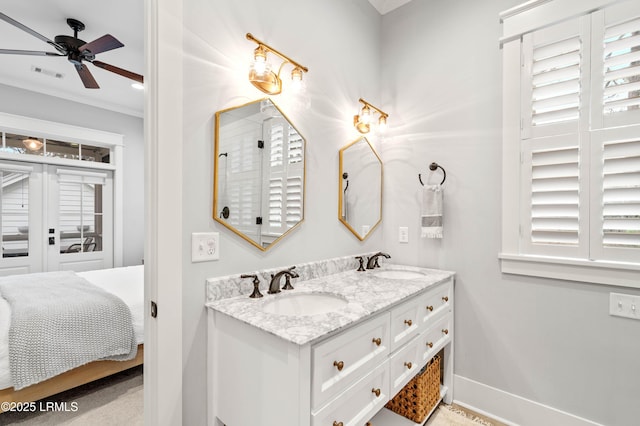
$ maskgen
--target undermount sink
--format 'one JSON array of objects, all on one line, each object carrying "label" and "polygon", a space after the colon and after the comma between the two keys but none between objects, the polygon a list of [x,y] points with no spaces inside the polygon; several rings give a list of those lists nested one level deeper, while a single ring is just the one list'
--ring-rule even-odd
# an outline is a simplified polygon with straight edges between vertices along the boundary
[{"label": "undermount sink", "polygon": [[341,296],[331,293],[300,293],[296,294],[285,294],[277,296],[272,300],[266,301],[262,308],[264,312],[278,315],[295,316],[307,316],[331,312],[340,309],[348,304],[347,300]]},{"label": "undermount sink", "polygon": [[424,277],[423,273],[416,271],[396,269],[390,269],[386,270],[378,270],[373,272],[374,275],[381,278],[394,279],[413,279],[417,278]]}]

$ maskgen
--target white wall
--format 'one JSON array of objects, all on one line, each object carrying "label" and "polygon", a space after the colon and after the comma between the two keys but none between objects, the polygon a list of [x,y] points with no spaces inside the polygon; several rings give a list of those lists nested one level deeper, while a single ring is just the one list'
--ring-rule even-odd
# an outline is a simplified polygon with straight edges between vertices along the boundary
[{"label": "white wall", "polygon": [[[417,0],[383,17],[382,107],[390,113],[391,135],[381,149],[385,165],[384,226],[385,248],[401,263],[456,270],[456,330],[455,375],[480,383],[473,389],[489,395],[487,386],[599,423],[611,426],[637,424],[640,412],[640,322],[608,316],[609,291],[640,294],[637,290],[501,274],[497,257],[500,247],[501,223],[501,53],[497,45],[501,32],[497,13],[522,2],[518,0],[500,0],[477,2],[457,0]],[[430,182],[440,182],[441,172],[430,172],[427,165],[435,160],[446,169],[444,240],[420,240],[419,235],[420,188],[417,173],[429,176]],[[507,403],[491,406],[488,399],[460,387],[453,397],[463,402],[486,403],[477,407],[523,425],[568,423],[535,421],[533,412],[521,412],[511,404],[519,398],[506,398]],[[410,244],[398,244],[398,226],[409,226]]]},{"label": "white wall", "polygon": [[[260,0],[229,1],[223,0],[184,0],[183,85],[184,100],[182,232],[183,262],[182,324],[183,338],[183,425],[204,425],[206,417],[206,320],[204,285],[207,277],[244,272],[382,249],[382,231],[378,228],[364,244],[357,239],[338,221],[338,150],[358,136],[350,121],[358,108],[358,98],[363,97],[375,104],[379,103],[381,18],[367,0],[275,0],[267,2]],[[244,38],[247,31],[310,69],[305,76],[311,102],[310,109],[297,109],[286,93],[272,98],[307,140],[305,220],[302,225],[266,252],[261,252],[212,219],[212,204],[214,117],[216,111],[265,97],[246,80],[255,45]],[[195,264],[190,261],[190,233],[215,230],[221,235],[220,261]],[[287,66],[282,73],[289,75],[291,69]]]},{"label": "white wall", "polygon": [[124,135],[124,194],[123,198],[124,230],[124,266],[140,264],[143,258],[144,236],[144,165],[143,122],[141,118],[123,114],[14,87],[0,84],[0,111],[7,113],[116,133]]}]

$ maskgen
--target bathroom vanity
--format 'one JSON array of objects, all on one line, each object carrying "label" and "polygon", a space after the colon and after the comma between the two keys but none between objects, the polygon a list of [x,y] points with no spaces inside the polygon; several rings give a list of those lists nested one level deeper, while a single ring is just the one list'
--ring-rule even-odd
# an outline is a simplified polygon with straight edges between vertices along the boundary
[{"label": "bathroom vanity", "polygon": [[[221,296],[220,287],[229,284],[223,280],[208,281],[208,378],[209,424],[232,426],[256,425],[327,426],[376,424],[375,414],[419,372],[435,354],[444,349],[441,395],[447,403],[452,401],[453,363],[453,272],[394,265],[358,272],[353,268],[328,275],[304,272],[309,265],[300,265],[301,277],[293,282],[295,289],[253,299],[248,297],[248,293],[232,297]],[[416,424],[389,412],[379,414],[385,416],[384,426],[393,426],[391,418],[398,417],[398,425]]]}]

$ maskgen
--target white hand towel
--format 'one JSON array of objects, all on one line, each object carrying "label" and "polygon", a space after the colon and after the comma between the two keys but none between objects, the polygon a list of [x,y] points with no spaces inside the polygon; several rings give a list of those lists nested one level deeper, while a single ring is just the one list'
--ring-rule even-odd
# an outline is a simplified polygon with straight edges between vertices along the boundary
[{"label": "white hand towel", "polygon": [[424,187],[423,192],[423,199],[421,217],[421,238],[443,238],[442,218],[443,208],[443,191],[441,185],[429,185]]}]

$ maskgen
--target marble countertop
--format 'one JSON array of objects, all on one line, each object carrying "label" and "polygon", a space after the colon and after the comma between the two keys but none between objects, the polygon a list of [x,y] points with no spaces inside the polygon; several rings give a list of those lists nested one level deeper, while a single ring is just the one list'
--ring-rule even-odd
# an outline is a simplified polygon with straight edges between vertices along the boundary
[{"label": "marble countertop", "polygon": [[[264,297],[253,299],[245,295],[209,302],[207,307],[253,326],[298,345],[312,343],[379,312],[393,306],[430,287],[438,284],[453,276],[454,272],[397,265],[386,264],[378,269],[359,272],[353,270],[302,281],[291,280],[295,289],[272,295],[264,293]],[[301,316],[290,316],[267,313],[262,310],[263,305],[282,296],[304,293],[333,293],[346,299],[347,304],[335,311],[315,315]],[[376,271],[399,269],[420,272],[423,276],[411,279],[393,279],[376,276]]]}]

